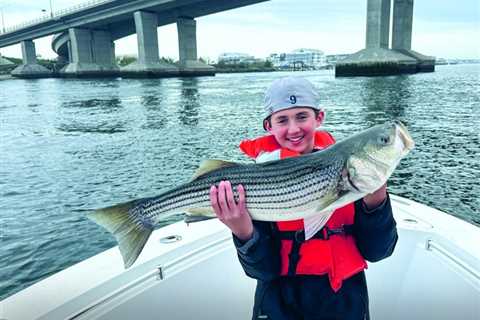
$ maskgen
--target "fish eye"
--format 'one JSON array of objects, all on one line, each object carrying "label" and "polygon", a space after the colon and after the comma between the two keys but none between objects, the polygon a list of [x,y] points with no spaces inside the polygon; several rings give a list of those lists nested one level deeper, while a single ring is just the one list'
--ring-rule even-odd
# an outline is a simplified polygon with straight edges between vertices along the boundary
[{"label": "fish eye", "polygon": [[390,143],[390,137],[386,135],[383,135],[379,137],[379,143],[383,145],[386,145]]}]

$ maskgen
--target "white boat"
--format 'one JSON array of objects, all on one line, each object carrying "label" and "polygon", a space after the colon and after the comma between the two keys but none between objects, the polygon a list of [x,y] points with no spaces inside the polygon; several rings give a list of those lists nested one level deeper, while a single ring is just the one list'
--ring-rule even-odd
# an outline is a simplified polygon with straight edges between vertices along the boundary
[{"label": "white boat", "polygon": [[[90,258],[45,279],[3,300],[0,307],[0,319],[13,320],[44,319],[52,320],[59,319],[211,319],[250,319],[255,282],[244,274],[237,259],[230,232],[217,219],[188,225],[180,222],[159,229],[154,232],[139,258],[131,268],[124,270],[122,259],[116,247]],[[480,313],[480,228],[452,216],[413,201],[391,195],[392,205],[399,232],[399,241],[394,253],[391,257],[377,263],[370,263],[366,272],[369,288],[371,319],[441,319],[478,320]]]}]

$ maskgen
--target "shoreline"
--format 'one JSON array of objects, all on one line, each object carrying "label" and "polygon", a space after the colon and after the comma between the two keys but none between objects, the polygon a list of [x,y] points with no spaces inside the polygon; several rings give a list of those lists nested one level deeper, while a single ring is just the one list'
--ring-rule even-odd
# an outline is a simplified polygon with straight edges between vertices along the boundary
[{"label": "shoreline", "polygon": [[0,80],[5,80],[14,79],[14,77],[9,74],[0,74]]},{"label": "shoreline", "polygon": [[[233,68],[217,69],[215,70],[215,74],[229,74],[252,73],[257,73],[286,72],[295,72],[316,71],[335,70],[335,68],[327,68],[315,70],[299,70],[285,69],[265,68],[237,69]],[[108,78],[113,76],[111,75],[79,75],[75,76],[71,75],[67,76],[56,73],[53,73],[49,76],[39,78],[92,78],[90,77],[99,78]],[[0,74],[0,80],[23,79],[34,78],[36,77],[15,77],[7,73],[3,73],[5,74]],[[480,65],[480,63],[459,63],[457,64],[435,64],[435,66],[442,66],[440,67],[449,66],[472,65]],[[126,76],[120,73],[120,74],[112,77],[131,78],[131,76]],[[137,77],[135,78],[150,78],[153,76]]]}]

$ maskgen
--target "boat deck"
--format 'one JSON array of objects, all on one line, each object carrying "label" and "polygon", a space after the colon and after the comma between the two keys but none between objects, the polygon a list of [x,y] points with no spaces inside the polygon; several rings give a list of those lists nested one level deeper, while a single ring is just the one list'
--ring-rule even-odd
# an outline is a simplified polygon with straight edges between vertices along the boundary
[{"label": "boat deck", "polygon": [[[189,225],[179,222],[155,231],[138,260],[130,269],[124,270],[122,260],[117,247],[113,248],[60,272],[2,301],[0,308],[0,318],[8,320],[25,319],[209,319],[250,319],[255,281],[245,276],[238,262],[229,231],[218,221],[211,220]],[[477,319],[480,312],[480,253],[477,248],[480,241],[480,228],[434,209],[400,197],[392,196],[392,203],[399,230],[399,241],[393,256],[377,263],[370,263],[367,271],[372,319],[460,319],[464,320]]]}]

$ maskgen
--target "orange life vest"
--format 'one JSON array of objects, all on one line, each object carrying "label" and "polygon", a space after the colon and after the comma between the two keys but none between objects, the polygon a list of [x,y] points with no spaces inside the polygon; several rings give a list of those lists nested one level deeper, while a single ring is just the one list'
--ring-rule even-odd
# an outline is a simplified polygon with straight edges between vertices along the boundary
[{"label": "orange life vest", "polygon": [[[328,274],[331,287],[336,292],[341,288],[343,280],[367,268],[367,264],[358,249],[352,235],[347,233],[337,234],[319,239],[315,237],[300,243],[299,248],[295,240],[282,237],[282,233],[289,233],[304,230],[304,219],[290,221],[276,222],[276,227],[279,233],[281,244],[280,254],[281,258],[281,275],[292,275],[290,259],[294,251],[298,250],[299,257],[293,268],[293,274],[302,275],[321,275]],[[265,153],[280,151],[280,159],[299,155],[300,154],[280,146],[273,135],[268,135],[251,140],[245,140],[240,143],[240,149],[248,156],[255,159]],[[335,211],[330,218],[321,232],[325,233],[325,229],[338,230],[344,227],[353,225],[355,213],[354,204],[351,203]],[[322,149],[336,142],[327,131],[316,131],[314,146]]]}]

